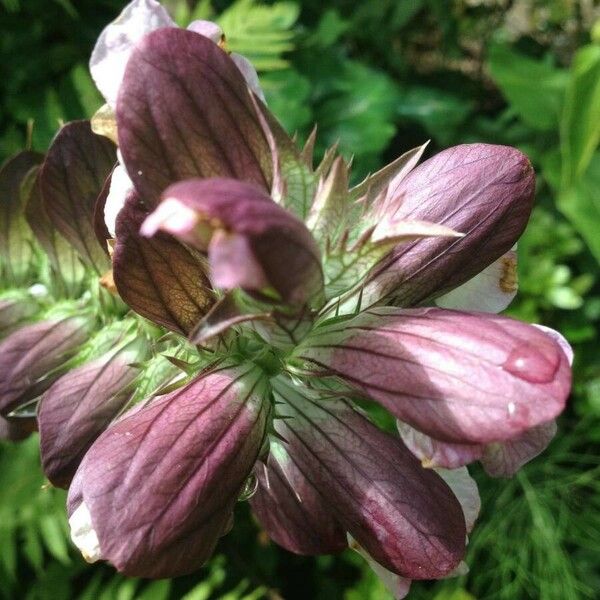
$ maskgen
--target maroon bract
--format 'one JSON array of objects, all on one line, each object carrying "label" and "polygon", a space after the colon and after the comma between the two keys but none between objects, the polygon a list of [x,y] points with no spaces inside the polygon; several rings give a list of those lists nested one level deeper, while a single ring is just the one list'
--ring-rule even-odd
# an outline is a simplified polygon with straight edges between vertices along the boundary
[{"label": "maroon bract", "polygon": [[116,157],[114,144],[102,136],[93,133],[88,121],[76,121],[66,125],[59,131],[48,152],[40,173],[40,180],[45,210],[53,226],[74,246],[84,262],[101,276],[108,267],[104,250],[97,241],[93,226],[94,207],[99,194],[116,161]]},{"label": "maroon bract", "polygon": [[[87,316],[71,316],[63,318],[51,319],[24,326],[11,334],[0,343],[0,371],[2,375],[0,382],[0,413],[4,416],[22,404],[34,398],[51,385],[58,373],[53,375],[53,371],[58,370],[79,348],[87,338],[92,328],[92,320]],[[29,395],[35,390],[35,395]]]},{"label": "maroon bract", "polygon": [[272,180],[272,159],[268,144],[243,76],[227,54],[212,41],[194,32],[176,29],[161,29],[145,36],[135,48],[128,62],[118,100],[116,113],[120,147],[126,169],[147,206],[154,207],[163,191],[169,184],[194,177],[229,177],[255,183],[268,191]]},{"label": "maroon bract", "polygon": [[100,357],[72,370],[62,377],[45,392],[41,400],[38,416],[42,462],[44,472],[53,485],[67,488],[81,460],[93,442],[124,408],[132,393],[132,385],[140,370],[131,364],[143,361],[147,353],[145,339],[129,341]]},{"label": "maroon bract", "polygon": [[392,181],[389,188],[372,208],[376,215],[386,214],[391,220],[420,219],[445,225],[465,234],[463,238],[449,240],[441,238],[420,240],[398,247],[372,271],[364,291],[364,301],[366,306],[381,300],[400,306],[413,306],[440,295],[465,282],[511,249],[524,230],[532,210],[535,188],[535,176],[529,160],[515,148],[485,144],[459,145],[441,152],[417,167],[396,184]]},{"label": "maroon bract", "polygon": [[320,374],[338,375],[356,389],[382,404],[401,420],[438,439],[458,443],[485,443],[510,439],[557,416],[563,410],[570,387],[570,367],[566,355],[549,336],[533,327],[507,318],[483,314],[427,309],[373,308],[348,321],[317,330],[298,351],[298,356],[307,362],[307,370]]},{"label": "maroon bract", "polygon": [[157,235],[150,239],[140,234],[140,228],[149,214],[136,194],[131,193],[117,219],[116,233],[117,237],[113,257],[114,280],[121,298],[136,312],[162,326],[186,335],[208,311],[215,300],[207,275],[206,261],[200,256],[193,254],[173,237],[162,234]]},{"label": "maroon bract", "polygon": [[211,554],[219,538],[226,530],[237,498],[258,456],[265,438],[270,410],[266,387],[257,368],[236,367],[219,369],[197,378],[184,387],[126,415],[102,434],[87,453],[79,469],[77,486],[70,492],[83,500],[71,515],[84,537],[92,526],[97,536],[99,556],[89,552],[88,559],[106,558],[128,575],[160,578],[183,574],[200,567]]}]

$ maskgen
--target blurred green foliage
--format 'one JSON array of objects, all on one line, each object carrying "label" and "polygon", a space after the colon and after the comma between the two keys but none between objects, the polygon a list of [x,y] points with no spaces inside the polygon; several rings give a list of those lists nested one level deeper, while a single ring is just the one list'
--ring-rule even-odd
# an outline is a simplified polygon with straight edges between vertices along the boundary
[{"label": "blurred green foliage", "polygon": [[[336,141],[347,158],[353,157],[356,180],[428,138],[430,154],[446,146],[475,140],[516,145],[529,155],[538,173],[538,205],[519,247],[521,293],[510,314],[557,328],[566,335],[576,350],[574,394],[551,448],[510,481],[491,480],[475,470],[485,507],[468,549],[469,575],[433,584],[415,584],[409,598],[441,600],[568,600],[600,598],[600,364],[598,346],[600,314],[600,28],[597,4],[584,0],[385,0],[357,3],[352,0],[273,1],[173,0],[166,2],[179,24],[195,18],[214,18],[224,27],[230,48],[248,56],[258,68],[269,105],[290,131],[305,139],[316,121],[319,129],[317,155]],[[356,554],[310,559],[289,555],[265,541],[242,504],[234,531],[221,542],[217,556],[199,574],[171,581],[147,582],[123,579],[107,566],[86,567],[67,541],[62,492],[44,487],[34,438],[19,446],[0,446],[0,595],[5,598],[250,600],[258,598],[376,600],[388,598],[383,587]],[[90,116],[102,103],[87,72],[86,61],[99,31],[127,2],[113,0],[0,0],[0,161],[25,145],[44,151],[60,121]]]}]

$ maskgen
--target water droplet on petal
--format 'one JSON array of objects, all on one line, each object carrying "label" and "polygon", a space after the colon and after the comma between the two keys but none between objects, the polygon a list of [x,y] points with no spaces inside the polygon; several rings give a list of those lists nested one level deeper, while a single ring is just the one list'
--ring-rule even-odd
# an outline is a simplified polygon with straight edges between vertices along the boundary
[{"label": "water droplet on petal", "polygon": [[554,344],[546,344],[534,345],[530,343],[524,343],[514,348],[510,353],[502,366],[504,370],[521,379],[533,383],[548,383],[552,381],[557,370],[560,364],[560,355]]},{"label": "water droplet on petal", "polygon": [[257,490],[258,486],[258,480],[255,474],[253,472],[246,480],[237,501],[246,501],[253,497]]}]

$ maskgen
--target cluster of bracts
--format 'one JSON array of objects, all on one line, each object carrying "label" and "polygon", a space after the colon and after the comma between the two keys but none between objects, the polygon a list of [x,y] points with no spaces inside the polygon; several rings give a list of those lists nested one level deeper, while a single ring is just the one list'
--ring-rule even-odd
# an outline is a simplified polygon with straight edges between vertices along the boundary
[{"label": "cluster of bracts", "polygon": [[[267,109],[255,71],[245,58],[229,53],[221,29],[209,22],[194,22],[187,30],[178,28],[155,0],[136,0],[101,34],[91,60],[91,72],[107,103],[91,120],[64,124],[44,157],[28,150],[7,161],[0,173],[3,295],[0,300],[0,426],[3,437],[20,438],[39,428],[43,469],[52,484],[69,489],[68,506],[73,539],[88,560],[104,559],[129,576],[172,577],[199,569],[231,526],[238,498],[248,498],[258,521],[274,541],[292,552],[308,555],[338,553],[349,546],[361,552],[397,598],[404,597],[412,579],[440,578],[463,572],[465,546],[479,509],[479,496],[465,465],[478,460],[491,476],[509,476],[548,445],[570,390],[570,347],[557,332],[497,315],[516,295],[516,245],[531,212],[536,181],[529,160],[514,148],[481,144],[452,147],[417,166],[425,147],[414,149],[357,185],[349,188],[349,164],[332,148],[313,166],[314,133],[300,150]],[[382,431],[368,418],[371,403],[379,403],[397,419],[396,431]]]}]

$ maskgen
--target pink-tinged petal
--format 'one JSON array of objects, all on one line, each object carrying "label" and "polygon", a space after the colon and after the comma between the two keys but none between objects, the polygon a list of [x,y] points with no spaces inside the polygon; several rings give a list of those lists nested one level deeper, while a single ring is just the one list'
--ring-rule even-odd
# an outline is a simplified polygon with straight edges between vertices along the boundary
[{"label": "pink-tinged petal", "polygon": [[390,571],[374,560],[362,546],[348,534],[348,543],[350,548],[354,550],[364,558],[372,570],[384,585],[387,590],[395,600],[403,600],[409,593],[412,581],[411,580],[400,576]]},{"label": "pink-tinged petal", "polygon": [[75,511],[83,502],[83,495],[82,488],[83,474],[82,469],[78,469],[73,478],[70,484],[66,504],[67,517],[70,519]]},{"label": "pink-tinged petal", "polygon": [[435,469],[438,475],[444,480],[460,503],[465,519],[467,535],[471,532],[480,513],[481,505],[481,501],[475,480],[470,476],[467,468],[465,466],[455,469]]},{"label": "pink-tinged petal", "polygon": [[[545,450],[556,434],[557,430],[557,422],[553,420],[535,427],[512,439],[502,443],[493,443],[485,446],[483,454],[480,460],[482,465],[488,474],[493,477],[512,477],[520,468]],[[570,365],[572,365],[574,357],[573,349],[563,335],[551,328],[534,323],[535,327],[553,339],[562,349]]]},{"label": "pink-tinged petal", "polygon": [[244,78],[228,54],[204,36],[180,29],[162,29],[146,36],[134,50],[128,63],[117,106],[119,145],[128,172],[145,203],[150,207],[155,207],[163,190],[175,182],[195,177],[225,177],[252,182],[266,190],[270,189],[272,174],[272,160],[270,148],[263,132]]},{"label": "pink-tinged petal", "polygon": [[435,467],[449,469],[456,469],[481,459],[485,446],[478,444],[464,444],[444,442],[435,439],[415,429],[406,423],[397,421],[398,430],[403,441],[413,454],[420,460],[422,465],[427,468]]},{"label": "pink-tinged petal", "polygon": [[[249,88],[264,102],[265,96],[258,80],[258,75],[252,63],[244,56],[234,52],[229,55],[243,76]],[[225,44],[225,35],[219,26],[211,21],[200,20],[193,21],[187,26],[187,30],[202,35],[211,41],[223,48]]]},{"label": "pink-tinged petal", "polygon": [[230,234],[223,230],[219,230],[213,235],[208,251],[212,283],[217,288],[228,290],[239,288],[258,292],[269,289],[270,285],[269,280],[253,252],[248,238],[237,234]]},{"label": "pink-tinged petal", "polygon": [[253,93],[265,103],[265,98],[256,70],[250,61],[242,55],[235,53],[231,53],[231,58],[238,68],[243,76],[248,86]]},{"label": "pink-tinged petal", "polygon": [[216,44],[222,43],[224,39],[224,33],[220,26],[213,22],[205,20],[194,20],[188,25],[187,30],[197,33],[206,37]]},{"label": "pink-tinged petal", "polygon": [[533,326],[543,332],[554,340],[560,346],[568,360],[569,364],[572,365],[574,358],[574,352],[571,346],[564,336],[559,332],[549,327],[539,324],[533,324]]},{"label": "pink-tinged petal", "polygon": [[471,144],[453,147],[440,153],[413,170],[396,185],[389,187],[387,205],[395,219],[420,220],[441,224],[465,234],[461,239],[436,238],[420,240],[399,246],[373,270],[363,294],[363,305],[368,306],[383,298],[401,306],[413,306],[441,295],[466,282],[511,249],[524,229],[532,208],[535,185],[535,176],[527,157],[514,148],[483,144]]},{"label": "pink-tinged petal", "polygon": [[307,371],[337,375],[370,398],[379,402],[401,420],[436,439],[463,444],[487,443],[507,440],[554,418],[563,410],[570,390],[571,372],[567,357],[555,341],[535,327],[508,318],[482,313],[470,313],[437,309],[414,309],[374,308],[350,320],[317,329],[296,354],[306,360]]},{"label": "pink-tinged petal", "polygon": [[185,334],[189,333],[209,310],[215,299],[206,274],[207,266],[202,258],[193,254],[175,239],[161,232],[150,239],[141,236],[138,231],[148,214],[136,195],[131,195],[117,217],[116,230],[117,237],[113,257],[113,273],[116,286],[120,296],[135,312],[166,328]]},{"label": "pink-tinged petal", "polygon": [[486,472],[493,477],[511,477],[525,464],[545,450],[554,437],[557,431],[557,423],[553,420],[549,422],[532,428],[517,437],[502,443],[493,443],[485,446],[481,459],[481,463]]},{"label": "pink-tinged petal", "polygon": [[92,132],[89,121],[74,121],[64,126],[53,140],[40,173],[40,180],[45,210],[52,224],[75,248],[83,261],[101,276],[110,267],[104,249],[98,242],[94,228],[94,213],[96,201],[116,161],[115,145],[109,140]]},{"label": "pink-tinged petal", "polygon": [[499,313],[506,309],[517,294],[518,288],[517,263],[517,255],[515,251],[511,250],[467,282],[436,299],[435,303],[441,308],[495,313]]},{"label": "pink-tinged petal", "polygon": [[109,105],[114,108],[116,106],[117,98],[124,74],[127,62],[136,44],[148,33],[162,27],[177,27],[166,11],[157,0],[134,0],[125,7],[118,17],[103,30],[96,43],[90,59],[90,71],[96,85]]},{"label": "pink-tinged petal", "polygon": [[258,463],[255,472],[258,479],[257,491],[250,501],[254,513],[272,540],[287,550],[302,555],[317,555],[338,553],[347,547],[346,534],[334,517],[334,513],[324,497],[303,473],[286,449],[285,445],[274,439],[270,443],[270,453],[267,461]]},{"label": "pink-tinged petal", "polygon": [[133,391],[130,387],[140,370],[130,365],[144,360],[146,355],[146,340],[138,338],[103,356],[70,371],[53,384],[43,395],[38,412],[42,464],[45,474],[53,485],[67,488],[85,453],[96,439],[125,406]]},{"label": "pink-tinged petal", "polygon": [[73,316],[57,320],[48,320],[25,326],[14,332],[0,343],[0,402],[0,412],[5,415],[20,404],[21,398],[32,388],[38,385],[45,376],[59,367],[74,354],[88,337],[92,328],[91,318],[83,316]]},{"label": "pink-tinged petal", "polygon": [[448,469],[455,469],[479,460],[488,474],[494,477],[511,477],[525,464],[543,452],[555,435],[557,428],[555,420],[536,426],[513,438],[502,442],[493,442],[489,444],[460,444],[441,441],[430,437],[399,421],[398,428],[401,437],[407,446],[416,457],[420,459],[423,466],[428,467]]},{"label": "pink-tinged petal", "polygon": [[158,578],[178,576],[198,569],[210,556],[219,538],[227,530],[238,495],[253,468],[262,446],[269,418],[268,384],[258,368],[243,367],[225,368],[200,376],[182,388],[134,409],[108,428],[96,441],[86,455],[75,478],[71,496],[82,500],[77,508],[71,501],[71,522],[81,534],[78,538],[84,550],[90,552],[87,545],[93,531],[98,541],[93,558],[104,558],[126,575]]},{"label": "pink-tinged petal", "polygon": [[398,438],[381,431],[342,400],[316,398],[307,390],[280,378],[273,381],[277,406],[275,428],[288,445],[290,455],[312,485],[325,495],[338,521],[379,564],[397,574],[407,578],[420,579],[441,577],[451,572],[459,563],[464,553],[466,532],[464,518],[460,505],[448,487],[434,471],[423,469]]},{"label": "pink-tinged petal", "polygon": [[299,219],[272,201],[266,193],[254,185],[227,179],[193,179],[170,186],[163,194],[164,200],[142,225],[141,232],[148,236],[159,230],[165,231],[201,251],[208,251],[212,281],[215,286],[227,289],[239,287],[267,298],[274,294],[285,302],[294,305],[304,305],[309,299],[321,296],[323,283],[319,249],[307,228]]},{"label": "pink-tinged petal", "polygon": [[0,166],[0,275],[5,283],[17,284],[27,279],[34,256],[31,232],[25,220],[25,199],[21,193],[21,186],[29,171],[38,165],[44,159],[41,154],[29,151],[23,151],[10,158]]}]

